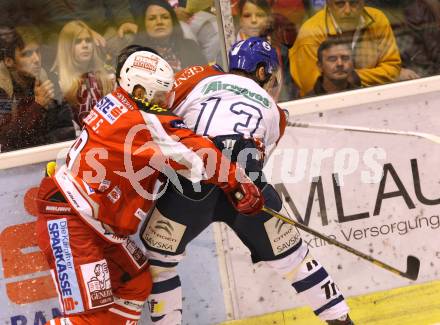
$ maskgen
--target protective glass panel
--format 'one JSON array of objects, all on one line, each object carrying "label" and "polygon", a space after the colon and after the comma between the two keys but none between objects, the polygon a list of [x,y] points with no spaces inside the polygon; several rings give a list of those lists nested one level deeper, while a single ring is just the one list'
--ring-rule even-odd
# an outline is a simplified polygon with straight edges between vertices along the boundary
[{"label": "protective glass panel", "polygon": [[84,118],[99,100],[116,87],[116,59],[121,50],[129,45],[136,44],[153,48],[169,63],[175,72],[192,65],[202,65],[215,62],[220,56],[221,41],[218,31],[214,3],[210,1],[118,0],[92,1],[0,0],[0,100],[0,153],[74,139],[82,127]]},{"label": "protective glass panel", "polygon": [[283,85],[279,101],[287,101],[301,98],[378,85],[436,75],[440,73],[440,5],[438,1],[421,0],[397,1],[367,0],[311,0],[307,1],[295,0],[232,0],[232,6],[237,39],[245,39],[252,36],[262,36],[268,38],[277,49],[283,72]]}]

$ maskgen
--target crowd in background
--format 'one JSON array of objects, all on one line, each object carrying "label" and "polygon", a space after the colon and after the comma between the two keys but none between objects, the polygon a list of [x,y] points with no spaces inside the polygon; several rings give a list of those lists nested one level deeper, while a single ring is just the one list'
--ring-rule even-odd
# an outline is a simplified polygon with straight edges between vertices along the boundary
[{"label": "crowd in background", "polygon": [[[153,47],[177,71],[191,65],[220,62],[220,42],[214,5],[212,0],[29,0],[0,0],[0,152],[24,148],[73,139],[82,125],[83,119],[98,100],[115,87],[114,61],[118,51],[130,43]],[[440,0],[230,0],[236,31],[236,41],[257,35],[263,37],[276,47],[280,64],[281,86],[276,100],[283,101],[405,80],[440,74]]]}]

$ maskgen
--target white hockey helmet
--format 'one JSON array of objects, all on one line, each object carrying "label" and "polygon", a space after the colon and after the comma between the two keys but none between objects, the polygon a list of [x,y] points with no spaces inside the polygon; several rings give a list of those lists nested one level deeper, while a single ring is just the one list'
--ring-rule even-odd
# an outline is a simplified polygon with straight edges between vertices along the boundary
[{"label": "white hockey helmet", "polygon": [[[174,98],[173,83],[174,85],[174,73],[171,67],[165,60],[148,48],[140,46],[130,46],[128,51],[122,52],[118,59],[117,77],[119,78],[119,84],[127,93],[132,94],[135,87],[138,85],[144,88],[145,92],[144,98],[151,103],[159,104],[157,101],[164,105],[171,105]],[[121,68],[120,64],[123,59],[124,61]],[[168,100],[163,101],[164,97]]]}]

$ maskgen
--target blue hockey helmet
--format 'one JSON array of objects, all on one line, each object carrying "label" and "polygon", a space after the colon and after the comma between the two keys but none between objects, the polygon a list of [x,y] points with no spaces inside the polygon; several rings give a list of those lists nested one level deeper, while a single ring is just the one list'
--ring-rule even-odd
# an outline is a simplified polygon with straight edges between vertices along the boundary
[{"label": "blue hockey helmet", "polygon": [[229,52],[229,70],[242,70],[248,73],[253,73],[261,62],[264,65],[266,74],[272,75],[278,68],[278,59],[276,51],[264,38],[258,37],[253,37],[240,41],[233,44]]}]

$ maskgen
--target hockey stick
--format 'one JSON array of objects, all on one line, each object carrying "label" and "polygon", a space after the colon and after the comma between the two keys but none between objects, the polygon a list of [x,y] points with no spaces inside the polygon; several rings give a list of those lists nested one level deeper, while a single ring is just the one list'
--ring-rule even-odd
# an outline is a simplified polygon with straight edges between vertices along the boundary
[{"label": "hockey stick", "polygon": [[393,273],[412,280],[417,280],[419,272],[420,264],[420,260],[416,257],[411,255],[407,256],[407,265],[406,272],[401,271],[389,265],[374,258],[359,251],[336,240],[320,233],[315,230],[310,228],[307,226],[292,219],[286,217],[271,209],[264,206],[262,210],[274,217],[279,219],[287,223],[295,226],[300,229],[313,235],[325,241],[349,252],[368,261],[369,261],[376,265]]},{"label": "hockey stick", "polygon": [[419,132],[409,131],[405,131],[386,129],[378,129],[374,128],[353,126],[332,124],[309,123],[305,122],[295,122],[289,121],[287,125],[290,127],[315,128],[323,129],[353,131],[357,132],[374,133],[389,134],[409,136],[413,136],[425,139],[440,144],[440,136],[432,134]]}]

